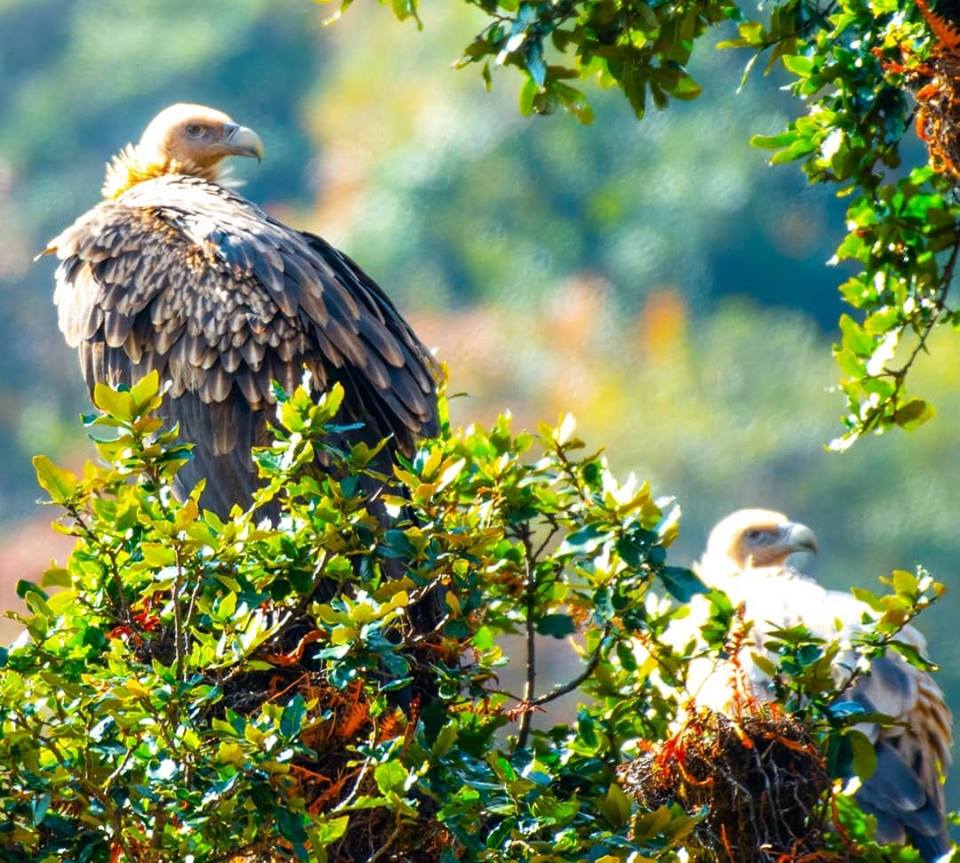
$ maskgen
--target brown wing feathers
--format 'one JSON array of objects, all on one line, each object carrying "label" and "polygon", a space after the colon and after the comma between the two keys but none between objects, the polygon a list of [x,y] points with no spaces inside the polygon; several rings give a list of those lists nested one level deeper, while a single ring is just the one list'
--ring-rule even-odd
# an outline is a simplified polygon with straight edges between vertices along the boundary
[{"label": "brown wing feathers", "polygon": [[289,390],[297,384],[306,364],[322,387],[341,380],[346,390],[343,410],[348,420],[366,423],[365,438],[394,437],[398,447],[408,452],[418,437],[437,432],[434,360],[380,289],[350,260],[320,238],[287,228],[232,191],[197,178],[173,175],[138,183],[118,198],[95,207],[51,243],[61,260],[55,296],[62,330],[69,344],[79,347],[85,377],[89,387],[100,381],[130,384],[155,367],[172,384],[166,411],[195,446],[194,463],[185,480],[208,477],[207,504],[223,512],[234,502],[245,503],[255,484],[248,449],[262,438],[274,380]]}]

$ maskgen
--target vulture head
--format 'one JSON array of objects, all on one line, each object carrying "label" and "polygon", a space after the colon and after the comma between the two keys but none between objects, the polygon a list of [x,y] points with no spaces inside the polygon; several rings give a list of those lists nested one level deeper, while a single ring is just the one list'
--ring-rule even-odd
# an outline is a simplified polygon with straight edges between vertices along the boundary
[{"label": "vulture head", "polygon": [[109,164],[103,191],[106,197],[116,198],[137,182],[166,174],[185,174],[216,182],[220,174],[220,163],[229,156],[243,156],[261,159],[265,148],[256,132],[235,122],[224,112],[198,104],[178,103],[163,110],[149,123],[136,145],[129,145]]},{"label": "vulture head", "polygon": [[813,553],[817,551],[816,538],[812,530],[803,524],[792,522],[782,513],[761,509],[742,509],[731,514],[717,524],[710,533],[704,558],[715,564],[726,563],[724,569],[743,570],[747,568],[781,567],[791,555],[802,552]]}]

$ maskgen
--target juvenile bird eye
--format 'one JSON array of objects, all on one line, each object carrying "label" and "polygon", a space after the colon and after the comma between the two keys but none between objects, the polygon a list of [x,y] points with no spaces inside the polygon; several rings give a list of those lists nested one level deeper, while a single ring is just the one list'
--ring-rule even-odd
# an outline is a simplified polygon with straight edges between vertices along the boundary
[{"label": "juvenile bird eye", "polygon": [[187,134],[191,137],[198,137],[202,134],[203,130],[202,126],[198,124],[188,124],[186,128]]}]

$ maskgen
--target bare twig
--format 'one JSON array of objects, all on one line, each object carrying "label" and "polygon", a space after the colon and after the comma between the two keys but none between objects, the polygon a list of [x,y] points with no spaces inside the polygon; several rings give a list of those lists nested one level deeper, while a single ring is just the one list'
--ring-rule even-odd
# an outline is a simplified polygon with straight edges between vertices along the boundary
[{"label": "bare twig", "polygon": [[391,833],[375,852],[368,859],[367,863],[374,863],[386,854],[399,836],[402,826],[402,822],[398,814],[396,820],[395,827]]},{"label": "bare twig", "polygon": [[555,687],[546,693],[529,701],[531,706],[541,706],[557,699],[575,690],[593,674],[599,663],[602,654],[604,642],[611,632],[609,623],[604,629],[596,649],[581,672],[575,677],[566,683]]},{"label": "bare twig", "polygon": [[[536,601],[536,559],[531,548],[529,528],[525,526],[521,536],[525,551],[524,559],[525,565],[525,601],[526,607],[525,620],[526,642],[526,671],[523,695],[523,702],[531,705],[534,701],[536,677],[535,609]],[[532,720],[532,710],[527,710],[522,715],[518,732],[517,748],[521,749],[527,746]]]}]

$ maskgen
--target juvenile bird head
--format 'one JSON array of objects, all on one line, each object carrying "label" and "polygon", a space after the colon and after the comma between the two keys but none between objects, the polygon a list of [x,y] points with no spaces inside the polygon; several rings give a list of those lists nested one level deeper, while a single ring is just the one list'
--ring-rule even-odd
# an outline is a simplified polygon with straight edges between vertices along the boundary
[{"label": "juvenile bird head", "polygon": [[740,570],[750,567],[765,567],[782,566],[790,555],[800,552],[817,552],[816,537],[810,528],[802,524],[792,522],[782,513],[760,509],[744,509],[732,513],[717,524],[710,533],[704,558],[718,563],[722,561]]},{"label": "juvenile bird head", "polygon": [[105,197],[117,197],[136,183],[166,174],[185,174],[214,181],[220,176],[220,163],[228,156],[249,156],[261,159],[264,152],[263,142],[254,131],[236,123],[225,113],[202,105],[179,103],[162,110],[149,124],[136,145],[128,145],[108,166],[103,191]]}]

